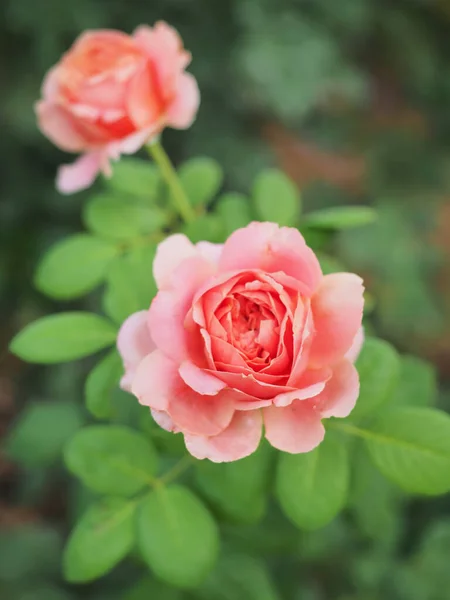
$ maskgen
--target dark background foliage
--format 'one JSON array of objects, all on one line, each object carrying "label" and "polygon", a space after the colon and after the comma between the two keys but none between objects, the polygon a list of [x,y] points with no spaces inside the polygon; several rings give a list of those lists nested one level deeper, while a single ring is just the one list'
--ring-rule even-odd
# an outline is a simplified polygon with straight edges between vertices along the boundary
[{"label": "dark background foliage", "polygon": [[[82,379],[88,366],[83,362],[56,368],[26,366],[6,353],[9,337],[30,319],[60,308],[32,289],[33,272],[39,253],[57,238],[80,229],[80,209],[85,196],[59,197],[54,188],[55,169],[65,157],[38,132],[32,110],[44,74],[84,28],[114,28],[130,31],[140,23],[163,19],[177,27],[194,57],[191,70],[198,79],[203,98],[197,121],[188,132],[166,132],[163,142],[175,161],[199,154],[212,156],[224,164],[228,188],[246,192],[259,169],[273,163],[286,171],[301,189],[305,210],[341,204],[368,204],[380,212],[377,224],[338,235],[333,248],[349,269],[362,273],[375,300],[374,321],[377,332],[400,349],[433,360],[441,379],[439,406],[447,408],[450,364],[450,179],[448,175],[450,130],[450,58],[446,50],[450,25],[450,3],[446,0],[232,0],[213,2],[205,0],[95,0],[59,1],[3,0],[0,30],[1,125],[0,250],[0,436],[5,436],[20,410],[32,411],[34,403],[65,399],[70,409],[54,417],[58,438],[31,426],[25,433],[29,454],[16,462],[0,454],[0,596],[6,600],[62,600],[73,598],[121,598],[134,572],[128,564],[91,588],[80,591],[62,584],[59,568],[61,543],[85,499],[79,497],[57,458],[64,441],[85,417],[80,406]],[[430,501],[387,502],[383,510],[369,508],[358,524],[344,516],[317,533],[304,534],[281,527],[274,512],[273,523],[266,523],[263,539],[259,528],[230,528],[225,534],[265,557],[273,569],[280,596],[286,600],[398,600],[443,600],[450,597],[448,562],[450,531],[447,498]],[[227,596],[204,590],[204,598],[253,598],[237,584]],[[96,302],[93,296],[82,302],[71,302],[67,308],[88,307]],[[179,598],[162,590],[154,592],[156,598]],[[149,597],[144,587],[128,600]],[[36,446],[45,456],[30,459]],[[384,494],[381,483],[374,495]]]}]

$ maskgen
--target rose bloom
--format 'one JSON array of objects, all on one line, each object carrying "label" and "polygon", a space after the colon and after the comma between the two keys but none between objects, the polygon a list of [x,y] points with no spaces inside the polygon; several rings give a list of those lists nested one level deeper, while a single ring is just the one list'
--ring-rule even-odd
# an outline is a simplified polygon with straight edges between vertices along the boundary
[{"label": "rose bloom", "polygon": [[156,422],[166,430],[183,433],[188,451],[197,458],[220,462],[237,460],[254,452],[258,446],[264,424],[265,436],[274,447],[290,453],[308,452],[321,443],[325,433],[322,419],[329,417],[346,417],[353,409],[359,393],[359,378],[354,363],[362,343],[363,286],[360,277],[350,273],[323,275],[317,258],[297,229],[256,222],[234,232],[223,245],[200,242],[194,246],[183,234],[172,235],[159,245],[152,269],[159,289],[149,309],[132,315],[123,324],[118,337],[118,348],[126,367],[121,386],[135,395],[140,403],[149,407]]},{"label": "rose bloom", "polygon": [[184,71],[191,59],[176,31],[164,22],[159,22],[153,27],[141,26],[131,35],[112,30],[89,31],[82,34],[70,49],[45,77],[42,89],[43,99],[37,103],[36,110],[40,129],[55,144],[67,152],[84,153],[74,164],[60,168],[56,185],[62,193],[69,193],[88,187],[94,180],[100,170],[109,175],[111,170],[109,160],[119,158],[121,153],[132,154],[166,126],[182,129],[189,127],[194,120],[199,103],[199,93],[196,81],[192,75]]}]

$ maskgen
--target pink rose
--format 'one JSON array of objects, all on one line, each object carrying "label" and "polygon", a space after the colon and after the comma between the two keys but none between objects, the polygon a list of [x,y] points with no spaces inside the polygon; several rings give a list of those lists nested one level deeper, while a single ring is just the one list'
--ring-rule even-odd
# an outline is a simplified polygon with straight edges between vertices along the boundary
[{"label": "pink rose", "polygon": [[254,452],[259,444],[263,424],[266,438],[275,448],[292,453],[308,452],[321,443],[325,432],[321,419],[329,417],[346,417],[354,407],[359,391],[359,377],[353,364],[362,343],[363,284],[359,277],[348,272],[323,276],[316,256],[297,230],[270,223],[254,223],[232,234],[223,246],[203,242],[193,245],[183,234],[172,235],[159,245],[153,268],[159,291],[149,310],[130,316],[119,332],[118,347],[125,364],[124,388],[132,391],[143,405],[149,406],[157,422],[167,430],[183,433],[187,448],[193,456],[219,462],[237,460]]},{"label": "pink rose", "polygon": [[176,31],[164,22],[159,22],[152,28],[142,25],[130,36],[115,30],[101,30],[86,32],[80,36],[73,46],[49,72],[44,81],[42,91],[43,98],[36,106],[39,125],[44,134],[54,143],[67,152],[84,153],[76,162],[59,170],[57,186],[62,193],[70,193],[90,186],[100,170],[110,175],[109,159],[117,159],[121,153],[132,154],[166,126],[183,129],[190,126],[195,117],[199,102],[199,92],[195,78],[184,71],[191,59]]}]

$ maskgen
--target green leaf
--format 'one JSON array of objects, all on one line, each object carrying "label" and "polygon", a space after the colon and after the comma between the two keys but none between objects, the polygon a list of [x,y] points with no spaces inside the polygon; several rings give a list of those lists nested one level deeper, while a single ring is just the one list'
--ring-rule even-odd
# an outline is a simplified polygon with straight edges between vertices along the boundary
[{"label": "green leaf", "polygon": [[86,204],[83,216],[86,227],[95,234],[108,239],[117,240],[129,240],[144,234],[158,231],[167,224],[167,214],[157,206],[144,204],[142,200],[125,197],[120,197],[112,195],[102,194],[93,198]]},{"label": "green leaf", "polygon": [[27,404],[9,434],[6,443],[6,451],[12,459],[26,466],[33,466],[48,465],[60,457],[62,449],[68,438],[72,436],[84,423],[78,406],[68,402],[40,402]]},{"label": "green leaf", "polygon": [[259,219],[263,221],[272,221],[284,226],[291,226],[296,224],[299,216],[301,205],[300,195],[298,190],[294,183],[282,172],[276,169],[267,169],[258,175],[255,181],[253,189],[253,198],[256,212]]},{"label": "green leaf", "polygon": [[181,600],[185,597],[180,590],[176,589],[154,579],[149,577],[141,581],[125,594],[122,600]]},{"label": "green leaf", "polygon": [[35,285],[40,292],[57,299],[66,300],[82,296],[90,291],[103,281],[110,263],[113,258],[119,254],[120,249],[111,243],[86,234],[79,234],[64,239],[56,244],[46,253],[38,266],[34,281]]},{"label": "green leaf", "polygon": [[377,214],[375,210],[366,206],[343,206],[324,209],[307,214],[304,218],[304,223],[310,227],[314,228],[343,230],[362,226],[370,224],[377,220]]},{"label": "green leaf", "polygon": [[349,479],[349,469],[347,449],[343,444],[339,443],[328,434],[323,442],[315,449],[308,453],[295,455],[287,454],[280,455],[277,473],[276,494],[283,510],[289,519],[300,528],[309,529],[314,529],[322,527],[332,520],[344,507],[347,499]]},{"label": "green leaf", "polygon": [[316,254],[320,264],[322,270],[324,275],[340,272],[346,272],[344,266],[334,257],[326,255],[318,251]]},{"label": "green leaf", "polygon": [[195,243],[206,240],[215,243],[223,241],[223,227],[220,218],[215,214],[208,213],[199,216],[193,221],[187,224],[183,228],[183,232],[191,241]]},{"label": "green leaf", "polygon": [[169,487],[159,487],[145,498],[140,508],[138,520],[138,541],[143,558],[158,578],[168,582],[173,586],[183,588],[195,588],[202,582],[216,562],[219,548],[219,535],[217,525],[208,511],[193,493],[184,487],[178,485]]},{"label": "green leaf", "polygon": [[36,363],[50,364],[70,361],[87,356],[111,345],[116,341],[117,331],[111,322],[95,314],[86,312],[67,312],[41,318],[31,323],[15,336],[10,345],[10,351],[25,361]]},{"label": "green leaf", "polygon": [[196,595],[202,600],[209,600],[213,598],[219,600],[280,600],[280,597],[268,573],[268,569],[263,562],[245,554],[234,554],[222,558],[216,568],[201,587],[196,591]]},{"label": "green leaf", "polygon": [[152,483],[157,469],[157,456],[152,446],[142,435],[126,427],[111,425],[93,425],[80,430],[67,444],[64,455],[66,464],[69,470],[75,475],[87,486],[100,493],[122,496],[131,496],[137,493]]},{"label": "green leaf", "polygon": [[156,250],[153,245],[140,248],[136,248],[124,256],[116,259],[109,270],[106,288],[103,299],[104,310],[115,322],[122,324],[127,317],[135,312],[148,309],[157,290],[152,271],[153,262]]},{"label": "green leaf", "polygon": [[106,419],[111,417],[111,412],[112,392],[118,385],[123,373],[123,364],[118,352],[114,349],[95,366],[89,374],[86,380],[85,387],[85,393],[86,405],[91,414],[100,419]]},{"label": "green leaf", "polygon": [[390,344],[380,339],[369,337],[365,339],[363,347],[356,363],[360,378],[360,393],[355,407],[351,414],[351,420],[359,419],[371,413],[391,399],[398,382],[400,367],[400,362],[398,354]]},{"label": "green leaf", "polygon": [[213,159],[205,157],[197,157],[189,160],[181,165],[178,171],[182,186],[188,197],[190,202],[194,206],[198,206],[205,205],[213,199],[222,185],[223,177],[222,167]]},{"label": "green leaf", "polygon": [[423,407],[434,405],[436,401],[437,390],[436,371],[432,364],[414,356],[402,356],[401,360],[399,381],[392,398],[392,403],[396,405]]},{"label": "green leaf", "polygon": [[120,193],[152,200],[156,198],[159,191],[160,177],[159,172],[156,166],[147,161],[134,158],[126,158],[122,157],[120,161],[114,163],[112,176],[106,179],[107,186]]},{"label": "green leaf", "polygon": [[136,503],[116,498],[106,498],[93,506],[84,514],[72,532],[65,549],[63,557],[63,568],[65,578],[72,583],[79,583],[91,581],[107,573],[130,552],[134,543],[134,518]]},{"label": "green leaf", "polygon": [[270,467],[270,448],[264,444],[254,454],[241,460],[229,463],[216,464],[208,461],[199,461],[196,465],[196,481],[202,493],[211,501],[214,506],[231,519],[240,522],[250,523],[260,520],[265,512],[267,499],[266,494],[267,481]]},{"label": "green leaf", "polygon": [[428,408],[414,408],[398,407],[385,412],[364,434],[370,455],[378,469],[387,477],[396,483],[407,492],[421,494],[438,495],[450,491],[450,416],[442,411]]},{"label": "green leaf", "polygon": [[235,192],[231,192],[221,195],[219,199],[218,199],[216,211],[220,218],[224,232],[226,238],[237,229],[247,226],[252,220],[251,207],[249,198],[242,194]]}]

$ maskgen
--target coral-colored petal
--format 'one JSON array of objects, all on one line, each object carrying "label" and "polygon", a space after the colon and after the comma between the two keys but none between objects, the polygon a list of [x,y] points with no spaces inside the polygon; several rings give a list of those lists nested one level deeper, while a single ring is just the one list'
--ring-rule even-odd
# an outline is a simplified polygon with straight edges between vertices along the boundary
[{"label": "coral-colored petal", "polygon": [[361,325],[363,308],[363,287],[361,278],[354,274],[348,273],[337,273],[324,276],[319,289],[312,299],[311,303],[315,330],[316,330],[310,351],[310,364],[317,366],[331,364],[341,359],[350,349]]},{"label": "coral-colored petal", "polygon": [[70,194],[90,187],[94,182],[99,172],[103,166],[103,157],[101,153],[95,152],[82,154],[76,161],[69,165],[63,165],[59,168],[57,176],[56,185],[58,191],[64,194]]},{"label": "coral-colored petal", "polygon": [[257,448],[260,442],[262,425],[262,419],[260,411],[254,411],[250,412],[236,412],[228,427],[215,437],[208,437],[185,435],[185,441],[188,451],[195,457],[199,459],[208,459],[216,463],[223,462],[229,462],[241,459],[253,453]]},{"label": "coral-colored petal", "polygon": [[117,348],[123,360],[125,368],[125,374],[121,381],[121,387],[130,392],[132,381],[136,368],[143,359],[155,349],[154,344],[151,339],[147,322],[147,311],[140,311],[127,318],[120,328],[117,340]]},{"label": "coral-colored petal", "polygon": [[126,104],[127,112],[137,129],[153,127],[157,131],[162,129],[164,125],[163,116],[164,106],[153,72],[152,64],[147,64],[138,72],[135,75],[129,83]]},{"label": "coral-colored petal", "polygon": [[215,395],[220,391],[226,387],[226,384],[216,377],[200,368],[190,361],[184,361],[179,368],[179,373],[184,382],[195,391],[203,395]]},{"label": "coral-colored petal", "polygon": [[364,328],[361,326],[356,335],[353,341],[352,345],[344,357],[354,363],[357,359],[363,346],[365,337],[364,332]]},{"label": "coral-colored petal", "polygon": [[169,432],[174,433],[179,433],[180,430],[178,429],[171,418],[166,412],[150,409],[153,418],[158,425],[163,429]]},{"label": "coral-colored petal", "polygon": [[322,275],[319,263],[313,251],[308,247],[299,231],[293,228],[281,227],[274,223],[253,223],[234,232],[225,243],[220,262],[220,269],[226,271],[238,269],[259,269],[270,273],[283,272],[304,284],[306,290],[310,295],[315,291],[321,281]]},{"label": "coral-colored petal", "polygon": [[174,99],[166,111],[166,124],[177,129],[186,129],[191,125],[195,118],[200,102],[200,93],[196,79],[189,73],[184,73],[179,76],[177,88],[175,94]]},{"label": "coral-colored petal", "polygon": [[265,436],[273,447],[292,454],[308,452],[312,450],[320,444],[323,439],[325,434],[325,430],[320,420],[320,417],[309,404],[307,401],[297,401],[286,407],[270,407],[262,409],[265,428]]},{"label": "coral-colored petal", "polygon": [[70,152],[79,152],[87,149],[88,145],[84,136],[80,133],[75,120],[69,111],[62,106],[44,100],[37,103],[35,107],[39,127],[45,136],[49,138],[54,144],[63,150]]},{"label": "coral-colored petal", "polygon": [[153,265],[153,273],[156,283],[160,290],[171,286],[173,273],[178,266],[187,258],[198,255],[195,247],[185,235],[181,234],[173,234],[165,239],[158,245],[156,254]]},{"label": "coral-colored petal", "polygon": [[275,397],[273,402],[275,406],[280,407],[284,407],[288,406],[296,400],[304,400],[317,397],[325,388],[325,382],[319,382],[312,384],[308,387],[296,390],[292,392],[286,392],[279,395]]},{"label": "coral-colored petal", "polygon": [[166,411],[169,402],[169,398],[173,388],[178,379],[177,366],[174,362],[169,359],[159,350],[155,350],[141,361],[137,369],[132,382],[132,392],[138,399],[141,404],[145,405],[157,410]]},{"label": "coral-colored petal", "polygon": [[357,370],[349,360],[344,359],[334,367],[332,376],[321,393],[315,397],[310,401],[316,410],[320,413],[322,417],[346,417],[350,414],[356,403],[359,393],[359,378]]}]

